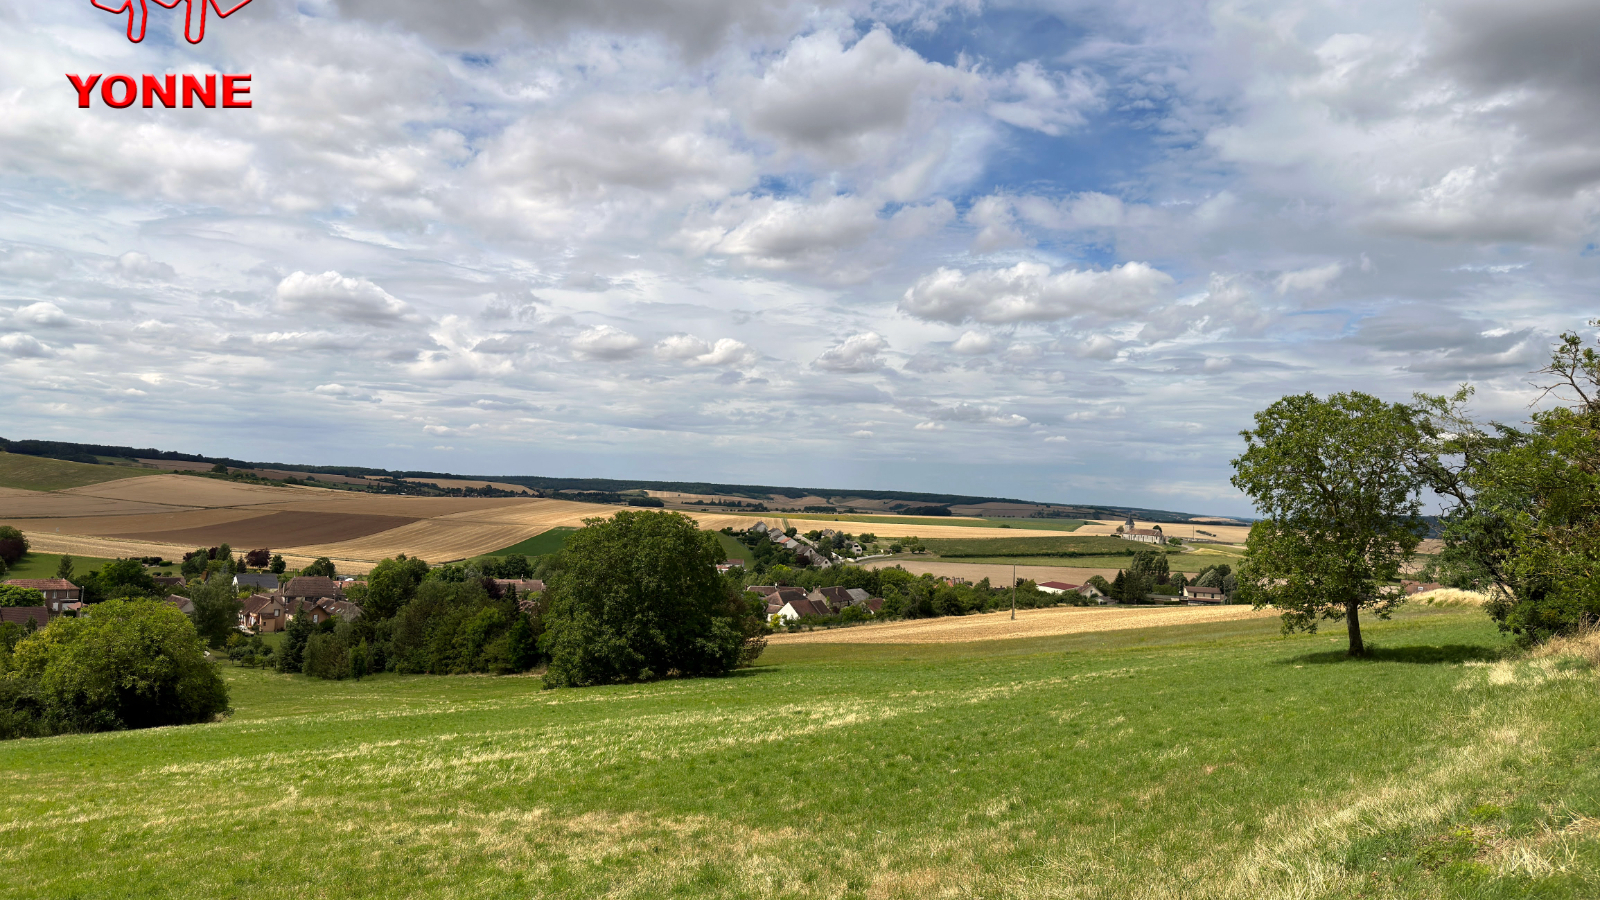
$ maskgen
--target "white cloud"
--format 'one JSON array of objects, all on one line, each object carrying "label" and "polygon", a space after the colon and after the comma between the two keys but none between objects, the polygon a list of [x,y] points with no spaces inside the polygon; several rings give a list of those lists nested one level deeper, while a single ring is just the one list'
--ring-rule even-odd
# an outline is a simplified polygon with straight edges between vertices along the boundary
[{"label": "white cloud", "polygon": [[0,335],[0,353],[17,358],[44,358],[56,355],[55,351],[51,348],[30,335],[21,334]]},{"label": "white cloud", "polygon": [[743,365],[753,361],[756,355],[747,345],[734,339],[724,338],[717,340],[714,346],[692,335],[673,335],[657,343],[656,354],[660,359],[681,361],[690,366],[734,366]]},{"label": "white cloud", "polygon": [[619,360],[631,357],[642,347],[643,341],[634,335],[609,325],[600,325],[585,330],[571,340],[570,347],[574,354],[580,358],[600,360]]},{"label": "white cloud", "polygon": [[1100,321],[1113,321],[1136,316],[1152,308],[1174,283],[1171,277],[1145,263],[1131,262],[1102,271],[1066,270],[1054,274],[1046,264],[1024,262],[1008,268],[973,271],[969,274],[955,269],[941,268],[916,282],[904,295],[899,309],[918,318],[955,323],[970,320],[997,323],[1085,318]]},{"label": "white cloud", "polygon": [[996,342],[992,335],[974,331],[965,331],[951,346],[951,350],[956,353],[966,355],[981,355],[991,352],[994,348]]},{"label": "white cloud", "polygon": [[53,303],[41,301],[17,309],[12,315],[12,321],[17,325],[37,327],[59,327],[67,325],[72,322],[62,309]]},{"label": "white cloud", "polygon": [[1276,290],[1280,296],[1290,292],[1320,293],[1339,277],[1343,270],[1342,264],[1335,262],[1321,266],[1286,272],[1279,276],[1276,282]]},{"label": "white cloud", "polygon": [[286,277],[278,284],[276,292],[279,308],[286,312],[312,316],[325,316],[352,323],[387,327],[399,323],[410,311],[410,307],[367,279],[345,277],[335,270],[316,275],[297,271]]},{"label": "white cloud", "polygon": [[837,372],[867,372],[881,368],[883,364],[879,354],[888,347],[887,339],[874,332],[865,332],[852,335],[823,353],[813,364],[816,368]]}]

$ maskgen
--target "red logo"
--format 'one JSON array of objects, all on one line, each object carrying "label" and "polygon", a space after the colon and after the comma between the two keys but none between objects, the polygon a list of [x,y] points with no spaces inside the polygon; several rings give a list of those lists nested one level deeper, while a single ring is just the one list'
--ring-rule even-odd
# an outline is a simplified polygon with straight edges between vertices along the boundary
[{"label": "red logo", "polygon": [[[242,0],[226,10],[221,6],[222,0],[153,0],[157,5],[171,10],[181,3],[185,6],[185,39],[192,44],[199,44],[205,37],[208,7],[216,13],[219,18],[225,18],[249,4],[252,0]],[[127,36],[130,41],[136,43],[141,42],[145,36],[148,18],[147,0],[121,0],[120,5],[113,5],[105,0],[91,0],[92,5],[99,9],[116,14],[128,13]]]}]

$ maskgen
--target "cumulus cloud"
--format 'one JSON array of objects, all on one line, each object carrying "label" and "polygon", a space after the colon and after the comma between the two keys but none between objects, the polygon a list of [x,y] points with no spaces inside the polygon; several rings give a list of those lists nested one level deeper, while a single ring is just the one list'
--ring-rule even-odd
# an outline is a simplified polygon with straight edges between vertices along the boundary
[{"label": "cumulus cloud", "polygon": [[876,332],[863,332],[848,337],[826,351],[812,363],[819,369],[837,372],[862,372],[873,371],[882,367],[883,362],[879,354],[889,347],[887,340]]},{"label": "cumulus cloud", "polygon": [[1175,282],[1171,277],[1145,263],[1131,262],[1102,271],[1070,269],[1053,273],[1047,264],[1024,262],[1008,268],[979,270],[970,273],[942,267],[914,284],[903,296],[899,309],[918,318],[955,323],[971,320],[994,323],[1059,320],[1081,318],[1109,321],[1135,316],[1152,308]]},{"label": "cumulus cloud", "polygon": [[737,366],[746,364],[754,360],[755,353],[742,342],[729,338],[721,338],[713,346],[692,335],[683,334],[671,336],[657,343],[655,351],[660,359],[680,361],[689,366]]},{"label": "cumulus cloud", "polygon": [[11,319],[14,324],[25,327],[59,327],[68,325],[71,321],[62,309],[53,303],[45,301],[41,301],[21,307],[12,314]]},{"label": "cumulus cloud", "polygon": [[994,349],[996,342],[992,335],[974,331],[965,331],[951,346],[951,350],[956,353],[964,355],[980,355],[988,353]]},{"label": "cumulus cloud", "polygon": [[56,355],[55,351],[32,336],[25,334],[11,334],[0,336],[0,353],[16,358],[44,358]]},{"label": "cumulus cloud", "polygon": [[643,341],[634,335],[609,325],[600,325],[585,330],[572,339],[569,346],[573,353],[580,358],[596,360],[619,360],[631,357],[643,346]]},{"label": "cumulus cloud", "polygon": [[311,316],[325,316],[352,323],[387,327],[397,324],[409,315],[410,307],[367,279],[346,277],[334,270],[315,275],[297,271],[281,280],[276,289],[276,297],[281,311]]},{"label": "cumulus cloud", "polygon": [[775,137],[787,145],[835,162],[854,163],[893,147],[919,103],[948,98],[977,83],[973,74],[923,59],[917,52],[897,44],[887,29],[878,26],[847,47],[839,32],[823,31],[797,38],[749,90],[749,122],[756,131]]}]

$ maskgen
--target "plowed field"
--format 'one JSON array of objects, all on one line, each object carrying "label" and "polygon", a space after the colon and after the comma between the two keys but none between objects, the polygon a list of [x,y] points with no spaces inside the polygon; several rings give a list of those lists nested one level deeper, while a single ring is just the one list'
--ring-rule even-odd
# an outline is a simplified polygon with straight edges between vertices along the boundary
[{"label": "plowed field", "polygon": [[1247,606],[1222,606],[1143,609],[1104,609],[1069,607],[1018,611],[1013,622],[1009,611],[974,615],[903,621],[773,636],[768,639],[772,644],[807,643],[908,644],[938,644],[1010,639],[1176,625],[1188,625],[1278,615],[1270,610],[1257,611]]}]

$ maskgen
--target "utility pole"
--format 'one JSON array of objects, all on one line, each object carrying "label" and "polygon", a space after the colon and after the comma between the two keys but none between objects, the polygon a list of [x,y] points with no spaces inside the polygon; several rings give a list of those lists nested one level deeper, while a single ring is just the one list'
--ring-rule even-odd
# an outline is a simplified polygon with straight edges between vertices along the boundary
[{"label": "utility pole", "polygon": [[1016,566],[1014,563],[1013,567],[1012,580],[1013,582],[1011,596],[1011,620],[1015,621],[1016,615],[1016,590],[1017,586],[1016,571]]}]

